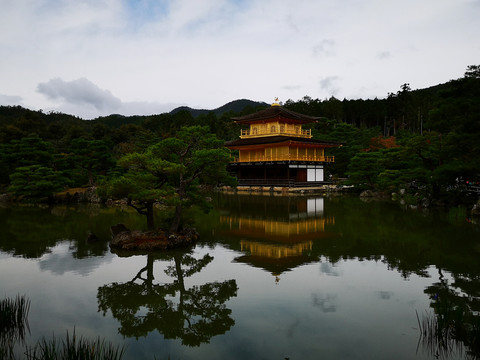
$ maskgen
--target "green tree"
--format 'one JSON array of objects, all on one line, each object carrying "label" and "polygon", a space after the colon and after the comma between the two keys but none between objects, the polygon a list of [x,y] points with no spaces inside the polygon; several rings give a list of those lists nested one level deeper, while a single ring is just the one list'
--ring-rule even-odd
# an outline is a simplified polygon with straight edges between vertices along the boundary
[{"label": "green tree", "polygon": [[20,167],[16,168],[14,172],[10,175],[11,183],[9,191],[13,192],[16,196],[23,197],[28,200],[33,201],[38,201],[45,198],[52,199],[54,192],[61,190],[66,183],[68,183],[68,179],[64,178],[60,173],[52,171],[53,169],[38,165],[29,165],[31,166]]},{"label": "green tree", "polygon": [[467,69],[464,75],[467,78],[473,78],[480,79],[480,65],[471,65],[467,66]]},{"label": "green tree", "polygon": [[21,167],[33,165],[40,165],[48,168],[52,166],[52,161],[53,147],[51,143],[44,141],[35,133],[17,140],[13,140],[5,144],[0,144],[0,167],[1,173],[0,178],[0,182],[4,184],[8,184],[10,175],[14,172],[17,167]]},{"label": "green tree", "polygon": [[51,143],[44,141],[36,134],[32,134],[19,140],[15,140],[10,143],[11,147],[10,150],[9,159],[11,164],[15,164],[14,168],[18,166],[25,166],[37,164],[47,166],[51,166],[52,159],[53,147]]},{"label": "green tree", "polygon": [[110,181],[103,186],[102,192],[109,196],[116,198],[128,198],[128,204],[147,217],[147,225],[149,229],[154,229],[153,205],[157,201],[162,201],[175,207],[174,217],[169,232],[176,232],[181,228],[182,213],[184,208],[194,204],[206,207],[207,203],[201,195],[200,185],[216,185],[223,182],[232,183],[233,179],[226,171],[226,166],[229,160],[229,151],[223,146],[223,142],[208,132],[208,127],[193,126],[184,128],[177,133],[177,137],[165,139],[150,147],[144,152],[136,152],[125,155],[118,162],[126,171],[124,175]]},{"label": "green tree", "polygon": [[359,129],[352,125],[335,121],[328,121],[325,129],[329,131],[325,134],[315,134],[315,138],[326,140],[342,142],[346,145],[328,150],[329,155],[335,156],[335,162],[329,165],[329,170],[334,174],[341,176],[346,175],[348,165],[353,157],[361,151],[369,146],[371,138],[377,136],[380,131],[376,128],[371,128]]},{"label": "green tree", "polygon": [[382,153],[379,150],[374,152],[361,152],[352,158],[348,167],[347,175],[349,176],[349,183],[366,187],[374,190],[377,186],[377,178],[380,173],[385,170],[383,163]]},{"label": "green tree", "polygon": [[113,146],[109,141],[101,140],[88,140],[83,138],[73,139],[70,145],[68,159],[69,167],[65,170],[71,170],[78,169],[82,171],[90,186],[94,185],[96,177],[99,175],[106,175],[107,171],[113,167],[115,163],[112,150]]}]

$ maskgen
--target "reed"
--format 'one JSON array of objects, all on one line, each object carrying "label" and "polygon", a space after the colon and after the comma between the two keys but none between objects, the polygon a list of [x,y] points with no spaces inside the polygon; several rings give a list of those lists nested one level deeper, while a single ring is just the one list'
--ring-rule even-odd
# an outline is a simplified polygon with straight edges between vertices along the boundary
[{"label": "reed", "polygon": [[67,332],[65,339],[60,342],[54,337],[49,340],[44,338],[33,347],[26,350],[26,357],[30,360],[118,360],[122,358],[124,353],[124,347],[116,346],[111,343],[107,342],[99,337],[94,340],[90,340],[83,337],[77,337],[74,331],[72,336]]},{"label": "reed", "polygon": [[[120,360],[124,353],[124,346],[115,346],[99,337],[94,340],[89,340],[83,337],[77,337],[74,328],[73,335],[67,333],[64,341],[59,341],[54,337],[49,340],[44,338],[38,342],[32,347],[27,347],[25,351],[26,358],[32,360]],[[25,344],[25,334],[28,329],[29,332],[28,315],[30,307],[30,301],[24,296],[17,295],[15,299],[9,298],[0,301],[0,360],[15,360],[14,348],[16,344]]]},{"label": "reed", "polygon": [[1,301],[0,302],[0,333],[2,334],[13,330],[24,329],[28,326],[27,318],[30,307],[30,301],[24,296],[17,295],[15,299],[7,298]]},{"label": "reed", "polygon": [[480,320],[475,316],[471,317],[470,314],[463,312],[465,311],[451,311],[441,315],[429,313],[422,314],[422,319],[420,319],[417,312],[417,317],[420,333],[420,338],[419,340],[430,355],[436,358],[445,359],[456,356],[464,357],[467,359],[480,359]]},{"label": "reed", "polygon": [[30,307],[30,301],[24,296],[17,295],[14,299],[10,298],[6,298],[0,301],[0,359],[14,359],[14,354],[13,349],[17,343],[24,343],[26,331],[29,331],[28,319],[28,315]]}]

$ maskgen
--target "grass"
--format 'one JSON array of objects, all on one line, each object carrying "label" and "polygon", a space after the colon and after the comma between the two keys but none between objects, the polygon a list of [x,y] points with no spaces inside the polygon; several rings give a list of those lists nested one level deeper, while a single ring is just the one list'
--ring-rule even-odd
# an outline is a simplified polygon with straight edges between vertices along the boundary
[{"label": "grass", "polygon": [[0,302],[0,334],[11,332],[11,331],[24,333],[25,328],[28,328],[28,324],[27,319],[30,306],[30,301],[24,296],[17,295],[15,299],[7,298],[1,301]]},{"label": "grass", "polygon": [[26,330],[29,331],[28,320],[28,316],[30,305],[30,301],[24,296],[17,295],[15,299],[7,298],[0,301],[0,359],[14,359],[14,354],[13,349],[17,343],[24,343]]},{"label": "grass", "polygon": [[480,359],[480,319],[476,316],[471,316],[463,311],[457,311],[453,310],[441,316],[437,314],[427,313],[423,315],[421,321],[417,312],[417,319],[420,331],[420,337],[419,341],[431,356],[438,359],[446,359],[455,356],[465,356],[466,359]]},{"label": "grass", "polygon": [[83,337],[77,337],[74,329],[73,336],[69,335],[68,330],[64,341],[59,341],[54,337],[49,340],[44,338],[38,342],[33,348],[27,348],[26,354],[26,358],[30,360],[117,360],[121,359],[124,353],[124,347],[116,346],[109,342],[107,342],[99,337],[94,340],[90,340]]},{"label": "grass", "polygon": [[[74,331],[72,336],[67,332],[65,339],[60,341],[54,337],[49,340],[44,338],[36,343],[33,347],[26,347],[25,352],[26,359],[33,360],[120,360],[124,353],[124,348],[109,343],[99,337],[94,340],[89,340],[83,337],[77,337]],[[15,360],[15,354],[14,349],[16,345],[25,343],[25,333],[29,330],[28,319],[28,315],[30,307],[30,301],[24,296],[17,295],[15,299],[7,298],[0,302],[0,360]]]}]

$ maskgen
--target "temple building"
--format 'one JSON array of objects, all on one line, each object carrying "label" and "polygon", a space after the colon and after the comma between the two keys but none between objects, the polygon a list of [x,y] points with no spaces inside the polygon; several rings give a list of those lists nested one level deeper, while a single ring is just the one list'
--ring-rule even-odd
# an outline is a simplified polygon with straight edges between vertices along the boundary
[{"label": "temple building", "polygon": [[321,141],[312,139],[311,129],[303,129],[303,125],[317,122],[320,117],[307,116],[284,108],[275,102],[271,107],[246,116],[231,118],[238,124],[248,126],[247,130],[242,128],[240,138],[226,143],[226,147],[234,151],[238,151],[238,154],[228,166],[228,170],[237,177],[239,186],[269,186],[292,187],[306,187],[317,186],[327,183],[324,170],[327,164],[334,162],[334,157],[325,155],[325,149],[341,146],[338,142]]}]

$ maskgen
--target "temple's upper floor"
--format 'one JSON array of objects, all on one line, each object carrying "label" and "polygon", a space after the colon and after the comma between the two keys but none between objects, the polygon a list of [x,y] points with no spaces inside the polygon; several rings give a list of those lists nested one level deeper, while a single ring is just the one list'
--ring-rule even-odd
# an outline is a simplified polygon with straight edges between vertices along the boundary
[{"label": "temple's upper floor", "polygon": [[277,136],[281,135],[298,137],[305,138],[312,138],[311,130],[303,130],[301,125],[290,124],[277,121],[272,121],[259,124],[251,124],[249,129],[241,130],[240,139],[255,137],[273,136]]},{"label": "temple's upper floor", "polygon": [[249,125],[249,128],[241,130],[240,139],[250,138],[272,136],[286,136],[302,138],[312,138],[311,130],[304,130],[301,125],[315,122],[320,118],[300,114],[282,107],[275,104],[264,110],[245,116],[232,118],[236,123],[244,125]]}]

